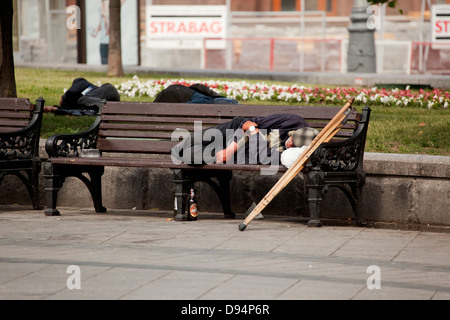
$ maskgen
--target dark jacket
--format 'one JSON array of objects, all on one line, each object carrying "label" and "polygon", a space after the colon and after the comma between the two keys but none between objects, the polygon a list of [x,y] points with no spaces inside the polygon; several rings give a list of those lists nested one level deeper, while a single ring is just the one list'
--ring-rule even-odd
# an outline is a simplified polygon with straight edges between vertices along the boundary
[{"label": "dark jacket", "polygon": [[61,100],[60,109],[93,109],[97,111],[101,100],[114,101],[120,101],[120,96],[116,88],[111,83],[104,84],[99,87],[82,78],[76,78],[73,82],[71,87],[66,91]]},{"label": "dark jacket", "polygon": [[185,103],[190,101],[192,96],[195,91],[209,97],[215,98],[224,97],[212,90],[208,87],[204,85],[200,84],[195,84],[188,87],[179,84],[171,85],[159,93],[153,102],[179,103]]}]

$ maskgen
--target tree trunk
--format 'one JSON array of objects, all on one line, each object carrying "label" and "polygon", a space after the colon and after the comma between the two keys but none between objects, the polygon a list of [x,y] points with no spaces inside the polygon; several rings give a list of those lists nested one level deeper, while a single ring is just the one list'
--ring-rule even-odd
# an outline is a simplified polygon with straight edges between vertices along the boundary
[{"label": "tree trunk", "polygon": [[12,38],[13,22],[13,0],[2,0],[0,3],[0,97],[17,97],[14,67],[13,46]]},{"label": "tree trunk", "polygon": [[110,0],[109,8],[110,12],[110,32],[109,50],[108,57],[108,76],[115,77],[122,77],[124,73],[123,72],[122,60],[121,45],[121,19],[120,15],[121,7],[121,0]]}]

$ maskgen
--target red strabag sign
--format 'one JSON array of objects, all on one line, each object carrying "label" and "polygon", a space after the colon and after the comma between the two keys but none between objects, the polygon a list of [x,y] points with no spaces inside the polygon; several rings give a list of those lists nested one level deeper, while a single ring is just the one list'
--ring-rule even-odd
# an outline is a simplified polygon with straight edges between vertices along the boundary
[{"label": "red strabag sign", "polygon": [[226,38],[228,30],[228,11],[227,6],[205,5],[207,6],[191,5],[182,6],[174,5],[152,5],[146,7],[146,30],[147,46],[150,48],[202,48],[204,38]]},{"label": "red strabag sign", "polygon": [[433,49],[450,49],[450,5],[433,5],[432,7],[431,14],[432,32],[431,36],[433,44]]}]

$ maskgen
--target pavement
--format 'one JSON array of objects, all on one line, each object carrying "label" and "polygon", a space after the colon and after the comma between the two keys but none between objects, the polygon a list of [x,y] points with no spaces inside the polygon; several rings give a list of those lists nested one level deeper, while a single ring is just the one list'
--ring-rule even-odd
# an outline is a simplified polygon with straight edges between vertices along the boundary
[{"label": "pavement", "polygon": [[61,216],[49,217],[26,206],[0,206],[0,300],[161,300],[181,302],[172,311],[177,314],[183,312],[200,312],[193,307],[212,301],[224,303],[223,307],[215,312],[225,314],[227,301],[261,302],[269,308],[271,302],[295,300],[450,300],[450,232],[411,231],[326,224],[320,228],[308,228],[305,222],[286,217],[268,216],[251,222],[243,233],[237,229],[244,216],[231,220],[224,219],[218,214],[200,212],[198,222],[174,222],[172,212],[128,210],[110,210],[106,213],[95,213],[92,208],[59,208]]}]

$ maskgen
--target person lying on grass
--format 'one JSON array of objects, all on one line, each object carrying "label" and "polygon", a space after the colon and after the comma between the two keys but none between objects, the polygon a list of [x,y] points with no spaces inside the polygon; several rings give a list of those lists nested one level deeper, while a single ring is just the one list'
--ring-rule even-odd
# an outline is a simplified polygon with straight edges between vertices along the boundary
[{"label": "person lying on grass", "polygon": [[100,86],[101,87],[95,85],[83,78],[76,78],[69,89],[63,95],[60,100],[59,106],[44,106],[44,112],[52,112],[58,115],[75,115],[79,116],[84,115],[95,115],[98,111],[102,100],[111,101],[120,101],[120,95],[116,88],[111,84],[107,83]]}]

